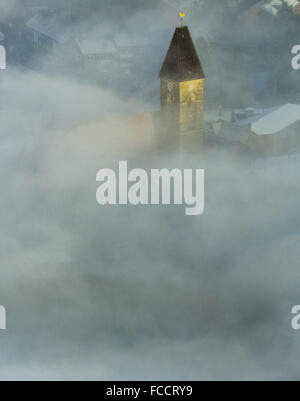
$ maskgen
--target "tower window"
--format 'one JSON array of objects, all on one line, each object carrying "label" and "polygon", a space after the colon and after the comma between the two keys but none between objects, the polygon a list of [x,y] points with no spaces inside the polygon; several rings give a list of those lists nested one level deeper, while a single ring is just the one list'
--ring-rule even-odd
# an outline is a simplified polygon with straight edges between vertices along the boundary
[{"label": "tower window", "polygon": [[190,93],[187,99],[187,103],[188,107],[190,107],[197,101],[197,97],[195,93]]}]

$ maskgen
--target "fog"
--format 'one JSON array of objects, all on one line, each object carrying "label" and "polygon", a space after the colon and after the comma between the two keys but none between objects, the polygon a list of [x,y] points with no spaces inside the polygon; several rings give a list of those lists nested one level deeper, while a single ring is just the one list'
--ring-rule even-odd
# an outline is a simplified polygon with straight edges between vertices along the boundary
[{"label": "fog", "polygon": [[[125,123],[130,116],[152,110],[152,106],[132,96],[127,100],[115,90],[107,89],[61,74],[28,71],[12,68],[6,70],[1,82],[0,176],[2,184],[0,246],[0,302],[7,310],[7,330],[0,333],[0,380],[124,380],[153,379],[168,380],[299,379],[300,368],[297,356],[300,334],[291,328],[291,307],[299,302],[299,179],[300,157],[296,155],[264,160],[245,160],[230,151],[207,149],[204,154],[181,156],[168,152],[157,154],[143,137],[145,130],[143,124],[134,130]],[[100,207],[96,201],[96,172],[103,167],[117,168],[119,160],[127,160],[132,167],[155,168],[165,166],[205,168],[206,180],[205,211],[201,217],[186,217],[183,208],[176,206],[114,206]]]}]

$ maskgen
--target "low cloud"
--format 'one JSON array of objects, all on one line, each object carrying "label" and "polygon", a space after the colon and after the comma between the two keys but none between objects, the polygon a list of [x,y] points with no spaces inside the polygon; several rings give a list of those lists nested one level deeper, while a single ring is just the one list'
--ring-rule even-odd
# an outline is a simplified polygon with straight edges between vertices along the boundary
[{"label": "low cloud", "polygon": [[299,368],[295,353],[299,339],[290,326],[290,306],[299,302],[297,284],[299,252],[298,206],[299,192],[296,172],[299,167],[300,159],[295,157],[264,161],[248,164],[229,154],[209,152],[192,160],[181,160],[180,164],[206,169],[206,208],[203,217],[185,217],[179,207],[100,207],[96,202],[96,171],[102,167],[115,167],[120,159],[128,159],[132,166],[172,166],[179,163],[175,155],[151,156],[131,142],[125,126],[115,121],[123,121],[139,107],[134,103],[126,105],[113,94],[67,80],[48,78],[42,75],[13,72],[3,84],[3,95],[7,100],[2,107],[1,160],[1,263],[0,291],[2,304],[6,306],[8,330],[1,337],[0,377],[4,379],[297,379]]},{"label": "low cloud", "polygon": [[[129,123],[133,115],[148,112],[149,106],[131,96],[130,100],[114,93],[70,78],[7,69],[1,80],[0,178],[2,185],[0,208],[1,219],[0,238],[0,301],[7,309],[7,331],[0,333],[0,379],[71,379],[158,379],[162,380],[215,379],[299,379],[300,370],[297,357],[300,335],[291,329],[291,306],[299,303],[299,185],[298,174],[300,158],[295,156],[251,162],[240,159],[230,152],[206,150],[205,154],[178,158],[172,153],[158,155],[152,150],[156,138],[145,138],[145,125]],[[179,207],[100,207],[96,201],[96,172],[103,167],[117,168],[119,160],[127,160],[132,167],[189,167],[206,168],[206,202],[204,216],[187,218]],[[124,25],[126,31],[137,16],[143,28],[143,12],[139,9]],[[154,19],[155,29],[163,23]]]}]

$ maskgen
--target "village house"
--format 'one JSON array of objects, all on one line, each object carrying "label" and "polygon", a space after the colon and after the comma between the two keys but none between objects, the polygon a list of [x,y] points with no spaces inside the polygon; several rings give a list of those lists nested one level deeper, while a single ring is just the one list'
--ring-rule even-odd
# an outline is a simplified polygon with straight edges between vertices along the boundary
[{"label": "village house", "polygon": [[267,23],[271,22],[274,17],[276,17],[284,5],[291,7],[294,14],[300,15],[300,0],[260,0],[254,4],[242,10],[238,17],[239,22],[244,24],[263,23]]},{"label": "village house", "polygon": [[124,34],[118,34],[114,36],[113,41],[115,45],[119,52],[120,58],[120,67],[123,73],[127,75],[131,74],[135,65],[137,61],[140,57],[144,56],[151,44],[145,40],[137,35],[131,35],[123,33]]},{"label": "village house", "polygon": [[25,29],[25,33],[27,41],[31,45],[34,50],[44,52],[42,51],[47,51],[55,46],[62,49],[67,46],[69,42],[72,38],[72,33],[63,26],[56,17],[54,13],[49,10],[45,10],[34,15],[26,24]]},{"label": "village house", "polygon": [[248,141],[248,145],[250,149],[265,155],[274,155],[284,153],[300,152],[300,106],[295,104],[287,104],[274,109],[263,115],[251,124],[251,134]]},{"label": "village house", "polygon": [[285,153],[292,153],[300,151],[300,106],[295,104],[286,104],[281,106],[264,109],[256,109],[252,108],[233,110],[230,121],[220,118],[216,121],[211,123],[211,127],[210,134],[221,140],[229,143],[238,143],[252,152],[258,155],[267,156],[273,156]]},{"label": "village house", "polygon": [[102,83],[113,78],[118,71],[120,66],[120,54],[115,44],[112,40],[105,40],[92,36],[84,35],[75,39],[75,42],[77,46],[79,57],[79,61],[81,65],[83,75],[95,83]]}]

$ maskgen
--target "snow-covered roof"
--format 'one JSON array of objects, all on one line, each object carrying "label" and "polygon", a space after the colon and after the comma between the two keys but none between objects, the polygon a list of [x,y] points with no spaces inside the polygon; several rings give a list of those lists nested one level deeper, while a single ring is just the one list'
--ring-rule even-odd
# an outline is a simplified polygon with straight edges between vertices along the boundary
[{"label": "snow-covered roof", "polygon": [[72,37],[71,33],[66,31],[58,24],[57,19],[53,15],[49,14],[35,14],[26,24],[26,26],[31,29],[46,36],[55,41],[62,44],[68,41]]},{"label": "snow-covered roof", "polygon": [[76,40],[81,51],[83,55],[102,54],[107,54],[118,53],[118,50],[116,46],[113,41],[109,40],[98,40],[94,38],[90,38],[84,37],[85,38],[80,38]]},{"label": "snow-covered roof", "polygon": [[269,13],[270,15],[275,16],[277,15],[283,4],[284,3],[286,3],[289,7],[293,7],[297,6],[300,2],[299,0],[269,0],[259,7]]},{"label": "snow-covered roof", "polygon": [[[253,124],[256,121],[260,119],[266,115],[278,109],[280,107],[272,107],[274,108],[258,109],[254,109],[247,113],[247,110],[243,109],[239,110],[235,110],[234,109],[233,114],[236,120],[235,123],[240,126],[245,126]],[[245,116],[246,114],[246,117],[239,119],[239,114],[241,116]]]},{"label": "snow-covered roof", "polygon": [[282,1],[280,0],[272,0],[271,2],[263,4],[263,5],[259,7],[264,10],[270,14],[270,15],[275,16],[277,15],[279,10],[282,6]]},{"label": "snow-covered roof", "polygon": [[298,5],[299,4],[299,0],[282,0],[286,3],[287,3],[288,6],[290,6],[294,7]]},{"label": "snow-covered roof", "polygon": [[287,104],[277,108],[272,112],[264,115],[256,121],[251,125],[251,130],[258,135],[267,135],[276,133],[286,128],[291,125],[300,120],[300,105],[292,104]]}]

